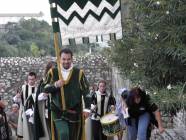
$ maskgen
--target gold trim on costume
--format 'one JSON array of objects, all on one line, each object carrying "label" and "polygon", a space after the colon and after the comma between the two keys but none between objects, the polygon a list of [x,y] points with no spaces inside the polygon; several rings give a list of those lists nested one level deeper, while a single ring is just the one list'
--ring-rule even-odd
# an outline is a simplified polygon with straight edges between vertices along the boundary
[{"label": "gold trim on costume", "polygon": [[79,81],[80,87],[82,90],[81,79],[83,74],[83,70],[81,69],[80,68],[79,77]]},{"label": "gold trim on costume", "polygon": [[68,84],[72,75],[73,68],[72,68],[69,73],[68,78],[67,76],[67,80],[64,80],[66,86]]},{"label": "gold trim on costume", "polygon": [[[43,84],[44,82],[44,84],[48,84],[46,83],[50,81],[50,84],[51,82],[51,78],[50,77],[49,75],[50,73],[52,77],[53,73],[52,75],[52,69],[49,69],[49,70],[44,78]],[[50,78],[50,80],[48,79]]]},{"label": "gold trim on costume", "polygon": [[79,81],[80,81],[82,77],[83,71],[84,70],[80,69],[79,76]]},{"label": "gold trim on costume", "polygon": [[52,67],[49,72],[50,72],[51,76],[51,83],[53,83],[53,72]]}]

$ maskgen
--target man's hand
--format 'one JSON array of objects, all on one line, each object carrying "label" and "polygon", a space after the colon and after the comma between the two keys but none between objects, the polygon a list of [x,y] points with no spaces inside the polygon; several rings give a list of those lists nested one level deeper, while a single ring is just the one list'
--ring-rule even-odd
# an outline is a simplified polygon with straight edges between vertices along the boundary
[{"label": "man's hand", "polygon": [[48,97],[49,94],[47,93],[43,93],[44,98],[45,97]]},{"label": "man's hand", "polygon": [[83,113],[83,117],[86,119],[89,117],[90,113],[85,111]]},{"label": "man's hand", "polygon": [[48,99],[48,95],[50,94],[47,93],[40,93],[38,97],[38,99],[39,101],[46,100]]},{"label": "man's hand", "polygon": [[92,104],[91,105],[91,111],[95,111],[97,107],[96,105]]},{"label": "man's hand", "polygon": [[21,98],[21,94],[19,93],[17,93],[16,96],[16,98]]},{"label": "man's hand", "polygon": [[116,106],[112,105],[110,107],[111,112],[114,112],[115,111],[115,107]]},{"label": "man's hand", "polygon": [[65,84],[64,80],[59,80],[55,82],[55,87],[61,88],[59,87],[61,87]]},{"label": "man's hand", "polygon": [[14,123],[10,121],[8,122],[11,126],[12,127],[16,129],[17,128],[17,124]]}]

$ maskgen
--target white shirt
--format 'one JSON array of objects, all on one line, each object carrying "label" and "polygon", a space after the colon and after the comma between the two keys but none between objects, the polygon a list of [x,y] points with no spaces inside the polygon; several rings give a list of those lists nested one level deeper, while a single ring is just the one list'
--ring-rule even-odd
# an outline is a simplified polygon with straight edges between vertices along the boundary
[{"label": "white shirt", "polygon": [[63,79],[66,80],[67,80],[71,70],[72,70],[73,66],[73,64],[70,65],[72,66],[68,69],[65,69],[62,67],[61,71]]}]

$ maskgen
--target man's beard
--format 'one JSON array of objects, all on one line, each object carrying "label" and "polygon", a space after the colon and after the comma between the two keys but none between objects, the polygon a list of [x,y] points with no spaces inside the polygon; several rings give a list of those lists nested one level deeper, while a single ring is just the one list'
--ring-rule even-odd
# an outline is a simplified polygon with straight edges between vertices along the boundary
[{"label": "man's beard", "polygon": [[63,67],[65,69],[69,69],[71,66],[71,64],[64,64]]}]

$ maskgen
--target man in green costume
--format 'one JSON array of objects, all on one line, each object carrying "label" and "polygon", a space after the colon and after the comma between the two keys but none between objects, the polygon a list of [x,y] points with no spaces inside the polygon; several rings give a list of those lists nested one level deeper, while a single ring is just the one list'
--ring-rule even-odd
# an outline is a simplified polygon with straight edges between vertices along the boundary
[{"label": "man in green costume", "polygon": [[[57,74],[59,69],[55,68],[50,69],[48,73],[46,78],[45,85],[46,85],[44,91],[46,93],[50,93],[51,99],[50,105],[51,113],[51,139],[54,140],[84,140],[83,132],[84,124],[84,118],[88,117],[89,114],[88,109],[90,105],[86,96],[88,95],[89,91],[89,86],[83,71],[81,69],[74,67],[72,63],[73,57],[72,50],[66,48],[61,50],[60,55],[60,61],[61,73]],[[81,99],[84,99],[85,107],[85,109],[83,109],[83,100]],[[59,74],[63,75],[62,76],[62,79],[59,78]],[[61,94],[62,91],[65,94]],[[65,108],[64,110],[64,106],[65,104]]]}]

